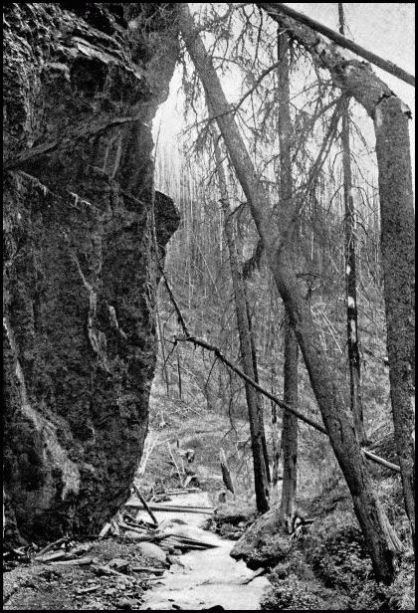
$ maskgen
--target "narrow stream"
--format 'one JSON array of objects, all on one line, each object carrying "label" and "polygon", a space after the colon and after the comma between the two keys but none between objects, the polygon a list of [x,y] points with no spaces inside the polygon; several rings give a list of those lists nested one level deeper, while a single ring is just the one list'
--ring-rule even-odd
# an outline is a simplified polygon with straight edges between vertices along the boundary
[{"label": "narrow stream", "polygon": [[[270,585],[266,577],[257,577],[248,584],[241,583],[253,576],[254,572],[248,569],[243,561],[237,562],[231,558],[229,554],[234,545],[234,541],[223,539],[207,530],[200,530],[203,540],[219,545],[218,547],[202,551],[191,551],[179,557],[183,566],[173,565],[146,595],[142,609],[148,610],[171,610],[177,608],[188,610],[198,610],[220,604],[225,610],[260,610],[259,603],[264,591]],[[177,518],[185,521],[188,526],[199,530],[206,516],[189,513],[156,511],[158,520]],[[176,497],[175,504],[179,506],[196,505],[209,507],[210,503],[206,493],[198,493]],[[144,517],[141,510],[139,517]]]}]

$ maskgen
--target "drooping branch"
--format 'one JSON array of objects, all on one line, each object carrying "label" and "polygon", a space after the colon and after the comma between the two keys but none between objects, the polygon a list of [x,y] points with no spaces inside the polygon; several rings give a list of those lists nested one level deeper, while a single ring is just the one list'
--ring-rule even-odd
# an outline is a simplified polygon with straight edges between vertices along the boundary
[{"label": "drooping branch", "polygon": [[[326,429],[321,425],[294,408],[287,404],[282,400],[264,388],[245,374],[239,367],[228,359],[221,351],[218,347],[208,342],[193,335],[181,337],[176,337],[174,342],[189,342],[215,354],[218,359],[237,375],[256,389],[260,393],[270,400],[279,407],[290,412],[302,421],[323,434],[328,435]],[[399,466],[380,457],[366,449],[362,450],[366,458],[395,472],[400,473]]]},{"label": "drooping branch", "polygon": [[[322,425],[308,417],[267,390],[254,380],[243,372],[240,368],[225,356],[217,346],[195,336],[190,333],[166,277],[164,276],[165,285],[170,299],[176,312],[178,319],[183,330],[184,336],[179,336],[175,337],[174,343],[183,342],[189,342],[206,350],[211,352],[226,366],[239,377],[254,387],[256,390],[282,409],[289,411],[299,419],[323,434],[328,434],[326,430]],[[385,467],[399,473],[401,469],[397,465],[388,461],[365,449],[361,449],[368,459]]]}]

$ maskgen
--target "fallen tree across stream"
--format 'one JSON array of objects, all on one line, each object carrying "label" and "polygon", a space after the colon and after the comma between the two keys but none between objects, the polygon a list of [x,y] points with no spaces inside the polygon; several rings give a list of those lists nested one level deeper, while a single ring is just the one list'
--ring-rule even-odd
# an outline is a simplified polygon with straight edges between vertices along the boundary
[{"label": "fallen tree across stream", "polygon": [[[171,506],[165,505],[152,504],[147,506],[154,511],[177,512],[193,513],[208,514],[213,514],[214,509],[210,508],[202,507],[190,507],[175,505]],[[130,508],[141,509],[145,508],[142,503],[128,502],[124,505]]]}]

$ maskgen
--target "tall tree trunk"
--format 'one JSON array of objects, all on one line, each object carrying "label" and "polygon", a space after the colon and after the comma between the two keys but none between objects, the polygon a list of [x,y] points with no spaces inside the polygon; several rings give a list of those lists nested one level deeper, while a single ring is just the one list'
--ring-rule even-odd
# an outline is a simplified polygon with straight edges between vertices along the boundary
[{"label": "tall tree trunk", "polygon": [[[224,223],[226,240],[229,252],[230,265],[233,284],[238,329],[243,370],[247,375],[256,380],[257,375],[251,336],[250,323],[247,299],[246,301],[245,283],[239,261],[228,202],[227,186],[222,164],[222,159],[215,134],[213,139],[221,199],[224,215]],[[265,458],[265,450],[263,446],[264,430],[261,426],[259,404],[260,400],[257,391],[246,382],[245,387],[250,427],[253,459],[254,477],[257,510],[262,513],[266,512],[269,508],[268,498],[269,494],[269,486]]]},{"label": "tall tree trunk", "polygon": [[168,373],[166,359],[165,345],[164,340],[159,311],[157,306],[156,311],[156,317],[157,321],[158,333],[160,343],[162,359],[162,367],[163,377],[166,385],[167,397],[171,396],[170,395],[170,386]]},{"label": "tall tree trunk", "polygon": [[[279,89],[278,121],[280,146],[280,174],[279,189],[281,212],[281,216],[288,230],[287,242],[290,253],[296,228],[288,226],[292,205],[292,198],[293,186],[292,182],[291,149],[292,126],[290,113],[289,58],[289,44],[286,32],[278,29],[278,59],[280,63],[278,71]],[[279,514],[279,522],[282,527],[290,527],[296,508],[297,476],[297,449],[298,425],[296,416],[285,410],[283,416],[281,446],[283,454],[283,476],[282,493]],[[290,323],[289,315],[285,313],[284,362],[284,401],[290,405],[296,408],[298,403],[298,347],[297,340]]]},{"label": "tall tree trunk", "polygon": [[[271,476],[270,471],[268,450],[265,432],[264,417],[262,398],[258,394],[258,413],[262,442],[263,452],[266,470],[267,483],[271,484]],[[249,308],[249,304],[246,296],[246,309],[247,313],[250,336],[254,375],[256,383],[259,383],[257,362],[256,345],[255,347],[254,333],[252,327],[252,320]],[[246,289],[244,280],[244,290]]]},{"label": "tall tree trunk", "polygon": [[[272,416],[271,420],[272,440],[272,470],[271,493],[270,497],[272,504],[278,500],[278,496],[279,466],[281,451],[281,445],[278,434],[277,405],[271,401],[271,410]],[[274,371],[272,371],[272,378],[271,393],[273,393],[273,382],[275,378]]]},{"label": "tall tree trunk", "polygon": [[[296,416],[285,410],[283,416],[281,446],[283,454],[283,475],[282,494],[279,512],[279,520],[282,527],[289,527],[292,522],[296,509],[297,475],[298,424]],[[298,346],[296,338],[291,326],[288,314],[286,312],[285,331],[284,372],[284,402],[292,406],[297,407],[298,401]]]},{"label": "tall tree trunk", "polygon": [[180,357],[178,347],[176,352],[177,356],[177,362],[178,382],[178,390],[179,398],[182,399],[182,383],[181,374]]},{"label": "tall tree trunk", "polygon": [[251,212],[264,246],[268,261],[279,292],[284,302],[301,349],[311,382],[331,443],[352,495],[355,511],[367,543],[377,579],[388,583],[392,581],[394,572],[392,546],[390,540],[390,526],[374,491],[368,468],[353,427],[352,416],[335,384],[334,372],[321,345],[320,336],[301,293],[286,246],[271,223],[269,212],[270,208],[267,194],[256,173],[250,157],[232,115],[214,67],[196,30],[187,4],[181,3],[179,7],[180,27],[186,46],[203,84],[208,104],[212,108],[233,165],[248,202]]},{"label": "tall tree trunk", "polygon": [[374,122],[379,182],[379,192],[381,223],[381,245],[387,330],[387,343],[392,411],[395,430],[395,437],[401,472],[406,512],[409,518],[413,537],[415,533],[415,496],[414,473],[415,460],[414,439],[415,341],[415,248],[413,195],[409,135],[410,110],[373,71],[368,64],[354,60],[349,61],[311,29],[280,13],[280,6],[273,3],[259,3],[269,15],[288,31],[289,35],[309,51],[314,61],[322,67],[328,69],[335,85],[354,98],[363,106]]},{"label": "tall tree trunk", "polygon": [[[361,393],[360,364],[359,343],[358,345],[357,302],[356,259],[355,215],[354,202],[352,194],[353,187],[352,182],[350,141],[349,110],[349,98],[347,97],[344,102],[342,113],[343,185],[344,192],[345,258],[346,297],[347,305],[347,344],[350,382],[350,404],[357,433],[362,444],[366,443]],[[339,21],[339,30],[341,34],[345,35],[344,12],[342,3],[338,3]]]},{"label": "tall tree trunk", "polygon": [[387,333],[387,344],[392,411],[394,423],[395,438],[401,473],[406,511],[409,519],[414,543],[415,527],[415,452],[414,435],[415,347],[415,267],[414,258],[415,250],[413,218],[411,164],[409,149],[405,147],[409,137],[407,121],[398,122],[399,114],[395,104],[390,99],[386,101],[387,113],[382,114],[381,124],[376,128],[377,136],[376,150],[379,162],[379,187],[381,214],[381,241]]}]

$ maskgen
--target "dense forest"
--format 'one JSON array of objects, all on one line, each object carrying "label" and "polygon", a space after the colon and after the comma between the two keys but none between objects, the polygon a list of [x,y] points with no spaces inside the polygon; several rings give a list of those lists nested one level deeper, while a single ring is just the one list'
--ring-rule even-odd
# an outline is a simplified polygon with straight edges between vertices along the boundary
[{"label": "dense forest", "polygon": [[[4,293],[3,531],[6,608],[201,608],[213,605],[229,609],[414,609],[415,463],[415,241],[410,109],[397,87],[411,95],[414,77],[372,47],[359,46],[354,35],[358,17],[352,5],[328,4],[331,29],[314,16],[318,5],[311,2],[309,16],[282,3],[210,4],[87,3],[76,9],[68,3],[9,3],[4,9]],[[56,603],[61,580],[71,587],[63,602]],[[411,5],[400,5],[402,19],[412,15]],[[209,578],[215,567],[222,568],[223,580]],[[128,590],[117,584],[121,574],[130,581]],[[245,571],[234,589],[236,567]]]}]

